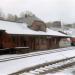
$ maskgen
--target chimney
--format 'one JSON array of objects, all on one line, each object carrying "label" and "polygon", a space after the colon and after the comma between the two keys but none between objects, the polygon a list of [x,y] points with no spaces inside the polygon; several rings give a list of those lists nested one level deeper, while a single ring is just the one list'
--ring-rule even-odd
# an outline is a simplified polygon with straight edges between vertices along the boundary
[{"label": "chimney", "polygon": [[42,31],[46,32],[46,24],[42,21],[35,20],[35,22],[34,20],[30,28],[36,31]]}]

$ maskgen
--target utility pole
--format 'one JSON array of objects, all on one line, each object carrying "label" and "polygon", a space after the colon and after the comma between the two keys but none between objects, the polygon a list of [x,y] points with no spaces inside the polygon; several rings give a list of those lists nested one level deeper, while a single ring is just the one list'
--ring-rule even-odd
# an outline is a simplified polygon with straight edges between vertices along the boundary
[{"label": "utility pole", "polygon": [[62,31],[64,31],[64,27],[63,20],[61,20],[61,27]]}]

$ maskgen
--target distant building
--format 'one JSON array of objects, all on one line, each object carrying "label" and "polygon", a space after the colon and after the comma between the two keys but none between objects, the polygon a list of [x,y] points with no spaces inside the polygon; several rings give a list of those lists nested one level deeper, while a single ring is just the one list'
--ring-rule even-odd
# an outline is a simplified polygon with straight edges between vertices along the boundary
[{"label": "distant building", "polygon": [[60,28],[61,28],[61,21],[53,21],[55,22],[50,22],[46,23],[48,27]]},{"label": "distant building", "polygon": [[61,28],[61,21],[54,21],[52,25],[53,25],[53,27]]},{"label": "distant building", "polygon": [[72,24],[65,24],[64,27],[64,29],[68,30],[68,29],[72,28]]},{"label": "distant building", "polygon": [[61,21],[53,21],[55,22],[50,22],[46,23],[46,26],[51,29],[56,31],[60,31],[62,29],[61,26]]}]

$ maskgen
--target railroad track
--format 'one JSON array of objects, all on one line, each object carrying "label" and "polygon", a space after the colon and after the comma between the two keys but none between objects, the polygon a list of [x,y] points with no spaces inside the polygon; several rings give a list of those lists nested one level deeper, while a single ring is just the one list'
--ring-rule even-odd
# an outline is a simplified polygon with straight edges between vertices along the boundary
[{"label": "railroad track", "polygon": [[69,50],[67,51],[75,49],[75,47],[69,47],[67,48],[60,48],[62,49],[58,48],[60,49],[55,49],[51,50],[41,51],[29,53],[16,55],[14,56],[15,55],[8,57],[7,57],[0,59],[0,62],[4,62],[14,60],[25,58],[30,57],[42,55],[47,54],[59,52],[65,51]]},{"label": "railroad track", "polygon": [[72,58],[68,58],[56,61],[52,62],[49,62],[41,64],[31,67],[24,69],[21,70],[17,72],[10,74],[8,75],[44,75],[48,73],[54,73],[62,70],[73,66],[75,65],[75,57],[70,57]]}]

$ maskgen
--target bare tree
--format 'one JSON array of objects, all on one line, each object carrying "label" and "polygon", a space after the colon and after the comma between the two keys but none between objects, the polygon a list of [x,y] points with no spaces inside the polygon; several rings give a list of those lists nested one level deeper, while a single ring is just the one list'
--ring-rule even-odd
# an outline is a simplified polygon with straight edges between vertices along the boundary
[{"label": "bare tree", "polygon": [[8,21],[12,21],[13,19],[13,15],[12,14],[8,14],[7,19]]},{"label": "bare tree", "polygon": [[20,13],[20,17],[23,18],[26,16],[34,16],[34,14],[32,12],[28,11],[24,12],[22,12]]},{"label": "bare tree", "polygon": [[28,11],[27,10],[25,14],[31,16],[35,15],[32,13],[33,12]]},{"label": "bare tree", "polygon": [[17,21],[18,17],[19,16],[15,15],[13,16],[15,23]]},{"label": "bare tree", "polygon": [[16,22],[18,18],[17,15],[8,14],[7,19],[9,21],[11,21]]},{"label": "bare tree", "polygon": [[21,12],[20,15],[21,18],[25,17],[25,13],[23,12]]}]

